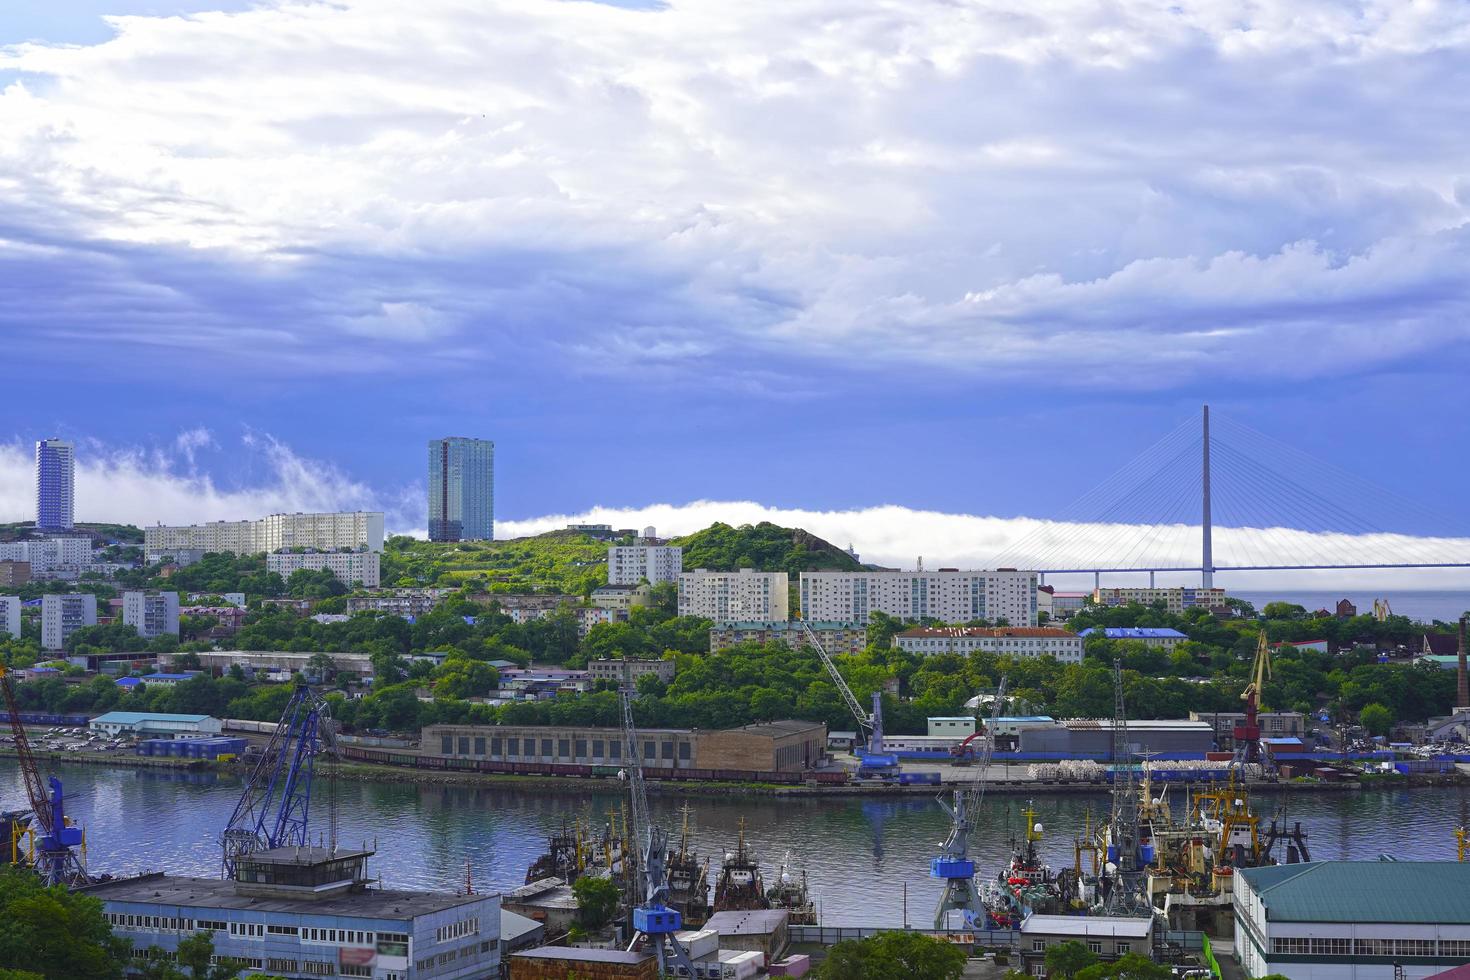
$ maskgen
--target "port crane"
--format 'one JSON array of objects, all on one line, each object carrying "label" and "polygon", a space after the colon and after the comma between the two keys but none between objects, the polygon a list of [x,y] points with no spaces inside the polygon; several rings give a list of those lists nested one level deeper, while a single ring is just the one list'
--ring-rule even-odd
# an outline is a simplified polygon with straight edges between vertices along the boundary
[{"label": "port crane", "polygon": [[0,664],[0,690],[3,696],[35,826],[30,830],[32,845],[31,863],[48,885],[81,885],[89,882],[85,864],[85,837],[82,830],[71,825],[65,814],[65,799],[61,781],[55,776],[49,777],[44,786],[22,722],[9,668]]},{"label": "port crane", "polygon": [[1261,733],[1258,717],[1259,702],[1265,681],[1271,678],[1270,646],[1263,628],[1258,635],[1258,642],[1250,680],[1240,697],[1245,703],[1245,718],[1233,728],[1234,752],[1231,764],[1232,769],[1239,768],[1248,763],[1259,763],[1263,761],[1260,739]]},{"label": "port crane", "polygon": [[[285,846],[308,846],[308,825],[315,760],[321,754],[336,755],[337,746],[328,703],[305,683],[296,686],[266,747],[246,780],[245,788],[221,837],[223,878],[234,878],[237,859],[249,853]],[[330,846],[336,847],[335,801],[329,798]]]},{"label": "port crane", "polygon": [[951,816],[950,832],[940,849],[940,856],[931,859],[930,876],[945,883],[935,914],[934,929],[943,931],[951,911],[960,911],[968,927],[983,925],[985,916],[982,900],[975,882],[975,861],[969,855],[970,838],[982,806],[998,723],[1004,709],[1008,679],[1003,675],[997,690],[978,761],[968,784],[954,789],[951,802],[940,796],[939,802]]},{"label": "port crane", "polygon": [[1134,776],[1133,751],[1128,735],[1121,662],[1119,658],[1114,665],[1115,711],[1113,726],[1113,750],[1112,816],[1108,831],[1109,843],[1108,852],[1111,886],[1104,898],[1101,914],[1109,916],[1136,916],[1153,915],[1153,910],[1146,891],[1146,867],[1141,855],[1140,802]]},{"label": "port crane", "polygon": [[860,735],[866,744],[866,753],[859,768],[859,775],[886,775],[898,771],[898,761],[896,756],[885,754],[883,750],[883,730],[881,692],[876,690],[872,696],[873,707],[871,713],[864,711],[859,701],[842,676],[833,660],[814,632],[804,620],[799,620],[805,640],[815,650],[857,723]]},{"label": "port crane", "polygon": [[682,926],[682,915],[667,903],[669,891],[667,877],[668,838],[664,829],[653,822],[649,810],[636,729],[632,708],[635,691],[627,667],[619,693],[622,715],[623,756],[626,763],[623,773],[629,784],[632,814],[632,837],[641,848],[638,876],[643,886],[643,896],[632,911],[634,934],[628,948],[632,951],[644,937],[655,953],[660,976],[694,976],[692,961],[687,951],[674,935]]}]

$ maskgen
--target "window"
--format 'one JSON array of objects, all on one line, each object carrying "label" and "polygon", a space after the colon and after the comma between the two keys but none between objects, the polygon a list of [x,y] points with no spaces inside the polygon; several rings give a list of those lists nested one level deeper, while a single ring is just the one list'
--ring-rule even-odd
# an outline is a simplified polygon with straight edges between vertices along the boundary
[{"label": "window", "polygon": [[674,757],[674,743],[670,741],[666,741],[661,744],[661,755],[664,760],[672,760]]},{"label": "window", "polygon": [[266,925],[266,933],[270,935],[281,935],[298,936],[299,932],[298,928],[293,926],[271,925]]},{"label": "window", "polygon": [[1032,941],[1032,952],[1042,952],[1045,950],[1046,946],[1045,940],[1036,939]]},{"label": "window", "polygon": [[1315,938],[1310,941],[1310,954],[1317,956],[1344,956],[1352,954],[1352,940],[1344,938]]},{"label": "window", "polygon": [[622,746],[620,742],[614,741],[609,741],[609,747],[608,758],[613,759],[620,759]]},{"label": "window", "polygon": [[307,960],[302,962],[302,972],[310,975],[325,976],[331,976],[335,974],[335,964],[328,962],[322,962]]},{"label": "window", "polygon": [[228,932],[231,937],[251,939],[264,939],[264,930],[262,924],[258,923],[236,922],[230,922]]},{"label": "window", "polygon": [[679,742],[679,758],[682,760],[687,761],[691,759],[691,746],[689,742]]},{"label": "window", "polygon": [[565,758],[569,756],[570,739],[557,739],[557,758]]},{"label": "window", "polygon": [[[486,754],[486,738],[478,735],[474,740],[475,751],[474,755],[483,756]],[[499,754],[499,741],[497,738],[496,743],[496,754]]]},{"label": "window", "polygon": [[584,758],[587,754],[587,741],[584,739],[576,739],[575,744],[574,758]]},{"label": "window", "polygon": [[1400,939],[1394,941],[1395,956],[1435,956],[1435,940]]},{"label": "window", "polygon": [[1129,953],[1131,948],[1131,944],[1126,942],[1117,942],[1115,948],[1115,954],[1120,957]]},{"label": "window", "polygon": [[370,978],[373,976],[373,967],[347,964],[342,964],[339,969],[342,976]]},{"label": "window", "polygon": [[284,973],[294,973],[298,971],[298,965],[296,960],[292,960],[277,958],[267,958],[266,963],[267,969],[275,972]]},{"label": "window", "polygon": [[[479,922],[478,917],[469,917],[439,928],[436,931],[436,942],[440,943],[465,936],[479,933]],[[444,961],[442,954],[440,960]]]},{"label": "window", "polygon": [[643,758],[651,761],[656,758],[656,743],[652,741],[644,741]]},{"label": "window", "polygon": [[541,739],[541,756],[548,757],[552,756],[552,739]]},{"label": "window", "polygon": [[460,736],[458,739],[458,754],[463,755],[469,755],[470,741],[468,736]]},{"label": "window", "polygon": [[1304,938],[1283,937],[1285,938],[1273,938],[1272,943],[1272,949],[1273,953],[1300,955],[1309,953],[1310,946],[1309,940]]},{"label": "window", "polygon": [[[1353,944],[1355,956],[1392,956],[1392,941],[1385,939],[1356,939]],[[1307,952],[1307,941],[1302,939],[1276,940],[1273,945],[1279,945],[1284,942],[1300,944],[1301,949],[1284,950],[1276,949],[1277,952]]]},{"label": "window", "polygon": [[594,758],[605,758],[605,744],[603,740],[599,739],[594,739],[592,743],[592,753]]},{"label": "window", "polygon": [[1088,941],[1087,946],[1090,952],[1099,955],[1102,953],[1102,943],[1099,941]]},{"label": "window", "polygon": [[219,920],[197,920],[197,929],[201,930],[218,931],[222,932],[227,930],[227,922]]},{"label": "window", "polygon": [[447,736],[441,736],[441,754],[446,755],[453,755],[453,741],[451,737],[446,735]]},{"label": "window", "polygon": [[1470,957],[1470,940],[1439,940],[1439,955],[1453,957]]}]

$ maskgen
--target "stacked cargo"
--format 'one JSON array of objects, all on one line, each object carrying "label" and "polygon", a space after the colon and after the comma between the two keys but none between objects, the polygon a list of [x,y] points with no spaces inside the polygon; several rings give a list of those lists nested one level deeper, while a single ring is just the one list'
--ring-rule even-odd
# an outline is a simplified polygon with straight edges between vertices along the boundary
[{"label": "stacked cargo", "polygon": [[163,738],[142,740],[135,746],[135,754],[142,756],[205,759],[216,759],[224,755],[240,755],[244,753],[247,745],[245,738],[220,736],[216,737],[171,739]]}]

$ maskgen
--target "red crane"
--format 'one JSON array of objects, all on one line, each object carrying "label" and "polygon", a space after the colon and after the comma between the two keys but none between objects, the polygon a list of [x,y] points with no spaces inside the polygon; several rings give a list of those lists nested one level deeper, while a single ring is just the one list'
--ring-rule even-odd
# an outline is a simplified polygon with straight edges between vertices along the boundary
[{"label": "red crane", "polygon": [[1253,665],[1251,680],[1241,696],[1245,704],[1245,716],[1242,722],[1234,726],[1233,735],[1235,746],[1232,766],[1247,763],[1259,763],[1265,761],[1261,749],[1261,732],[1258,719],[1259,700],[1266,680],[1271,677],[1270,647],[1264,628],[1262,628]]},{"label": "red crane", "polygon": [[21,717],[14,691],[10,669],[0,664],[0,686],[27,792],[36,827],[33,833],[36,869],[45,879],[48,885],[65,884],[85,884],[88,880],[82,855],[76,849],[85,847],[83,833],[79,828],[69,826],[64,813],[64,799],[61,781],[55,777],[49,777],[48,784],[43,784]]}]

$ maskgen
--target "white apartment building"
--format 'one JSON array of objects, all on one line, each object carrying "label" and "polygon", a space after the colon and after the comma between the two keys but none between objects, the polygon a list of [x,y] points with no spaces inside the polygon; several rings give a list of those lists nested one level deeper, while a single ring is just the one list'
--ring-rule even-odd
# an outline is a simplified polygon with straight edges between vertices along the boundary
[{"label": "white apartment building", "polygon": [[30,562],[32,579],[54,578],[59,573],[74,569],[78,571],[93,561],[93,551],[90,538],[85,536],[56,536],[12,542],[0,542],[0,560]]},{"label": "white apartment building", "polygon": [[812,620],[868,622],[873,611],[908,621],[931,619],[955,624],[978,619],[993,621],[1004,619],[1011,626],[1035,626],[1037,621],[1037,573],[1029,571],[964,571],[945,569],[934,571],[827,571],[803,572],[799,580],[802,617]]},{"label": "white apartment building", "polygon": [[338,512],[334,513],[275,514],[256,520],[211,523],[185,526],[157,526],[145,528],[144,556],[150,563],[178,551],[226,552],[239,555],[274,552],[297,547],[324,551],[355,550],[382,551],[384,540],[384,515],[380,512]]},{"label": "white apartment building", "polygon": [[267,570],[288,579],[296,571],[304,569],[314,571],[326,570],[331,572],[335,578],[349,586],[357,584],[367,588],[377,588],[380,584],[380,554],[374,551],[324,552],[278,552],[267,555]]},{"label": "white apartment building", "polygon": [[96,597],[89,593],[73,594],[47,594],[42,597],[42,647],[47,650],[63,650],[67,638],[78,629],[97,624]]},{"label": "white apartment building", "polygon": [[682,572],[682,548],[677,546],[644,544],[612,545],[608,547],[608,585],[635,585],[645,579],[651,584],[676,581]]},{"label": "white apartment building", "polygon": [[1092,597],[1095,604],[1112,607],[1134,604],[1149,606],[1159,602],[1163,603],[1167,612],[1177,615],[1181,614],[1187,609],[1197,607],[1216,607],[1225,605],[1226,593],[1224,588],[1150,587],[1095,588]]},{"label": "white apartment building", "polygon": [[964,627],[916,628],[896,634],[893,645],[907,652],[931,655],[951,653],[965,655],[978,651],[1018,658],[1052,656],[1062,663],[1079,663],[1083,660],[1084,642],[1080,636],[1062,629],[1047,627],[999,627],[995,628]]},{"label": "white apartment building", "polygon": [[128,591],[123,593],[122,619],[124,624],[134,626],[140,637],[151,638],[166,634],[179,635],[179,596],[177,592],[158,592]]},{"label": "white apartment building", "polygon": [[11,595],[2,595],[0,599],[0,634],[7,633],[18,638],[21,634],[21,623],[22,609],[20,597]]},{"label": "white apartment building", "polygon": [[678,581],[678,613],[682,616],[696,616],[720,622],[737,621],[780,621],[789,619],[788,577],[786,572],[760,572],[747,568],[734,572],[719,572],[702,569],[680,574]]}]

